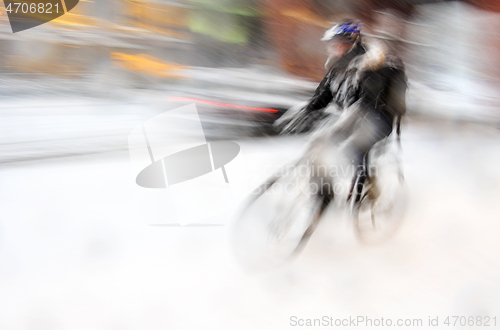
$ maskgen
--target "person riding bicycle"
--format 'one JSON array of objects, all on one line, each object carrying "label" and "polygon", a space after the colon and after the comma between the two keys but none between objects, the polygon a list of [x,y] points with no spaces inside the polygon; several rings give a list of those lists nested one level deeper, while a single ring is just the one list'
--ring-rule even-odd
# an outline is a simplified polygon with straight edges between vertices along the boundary
[{"label": "person riding bicycle", "polygon": [[389,54],[384,44],[376,39],[367,37],[361,34],[361,24],[354,20],[345,20],[328,29],[321,40],[326,42],[329,56],[325,66],[328,72],[317,88],[313,97],[305,105],[300,105],[299,111],[290,111],[277,120],[275,124],[281,134],[300,133],[310,130],[318,120],[325,116],[324,110],[332,103],[343,111],[350,110],[354,107],[358,111],[351,111],[354,120],[346,121],[352,127],[347,127],[345,136],[350,152],[350,157],[355,165],[365,167],[368,153],[374,144],[390,135],[395,124],[399,138],[401,117],[406,113],[405,96],[407,85],[407,80],[403,62],[398,58]]}]

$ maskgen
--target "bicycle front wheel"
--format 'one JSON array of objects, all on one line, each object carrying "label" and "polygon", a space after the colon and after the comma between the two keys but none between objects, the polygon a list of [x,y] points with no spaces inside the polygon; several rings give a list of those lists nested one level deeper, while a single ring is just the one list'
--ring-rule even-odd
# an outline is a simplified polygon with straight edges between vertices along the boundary
[{"label": "bicycle front wheel", "polygon": [[293,255],[300,251],[312,233],[321,215],[321,205],[320,200],[316,194],[311,193],[309,185],[309,176],[298,175],[293,170],[282,175],[273,177],[256,189],[235,223],[233,238],[235,250],[238,258],[247,266],[251,268],[268,268],[276,266],[289,259]]}]

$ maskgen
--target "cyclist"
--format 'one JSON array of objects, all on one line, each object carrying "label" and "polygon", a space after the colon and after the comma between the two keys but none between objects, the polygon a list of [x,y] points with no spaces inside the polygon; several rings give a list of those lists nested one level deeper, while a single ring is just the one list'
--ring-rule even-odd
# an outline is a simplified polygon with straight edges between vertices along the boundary
[{"label": "cyclist", "polygon": [[401,116],[406,112],[405,99],[407,80],[403,63],[399,58],[389,55],[384,44],[373,38],[369,38],[361,34],[361,24],[354,20],[345,20],[328,29],[321,40],[326,42],[329,57],[325,65],[328,72],[316,90],[314,95],[305,106],[300,106],[298,111],[290,111],[277,121],[275,125],[282,134],[305,132],[311,128],[319,118],[323,118],[325,108],[334,103],[341,111],[352,110],[354,106],[358,111],[349,111],[354,118],[345,121],[344,139],[351,158],[356,167],[360,166],[365,173],[359,183],[362,185],[366,176],[366,165],[368,153],[374,144],[390,135],[395,124],[399,139]]}]

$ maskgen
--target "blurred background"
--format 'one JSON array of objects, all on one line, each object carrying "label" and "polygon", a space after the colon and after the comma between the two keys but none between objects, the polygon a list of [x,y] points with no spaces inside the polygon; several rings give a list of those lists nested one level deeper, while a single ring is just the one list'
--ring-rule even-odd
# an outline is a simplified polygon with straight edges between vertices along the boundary
[{"label": "blurred background", "polygon": [[[0,13],[0,329],[289,329],[292,314],[303,318],[365,316],[401,318],[423,318],[452,315],[496,317],[500,327],[499,218],[497,203],[500,193],[500,2],[496,0],[445,1],[427,0],[82,0],[70,13],[43,25],[13,35],[4,6]],[[405,62],[410,86],[407,95],[408,115],[403,124],[403,159],[412,202],[405,225],[394,239],[379,246],[363,246],[355,240],[351,224],[345,219],[329,218],[296,262],[265,274],[248,274],[237,265],[228,244],[228,226],[205,228],[174,228],[161,225],[177,223],[171,190],[144,189],[136,185],[128,153],[127,135],[144,121],[185,104],[196,103],[207,139],[237,139],[242,153],[227,166],[232,198],[219,218],[199,220],[228,225],[245,196],[277,168],[299,156],[309,137],[274,137],[270,124],[291,106],[310,98],[325,73],[326,47],[319,41],[327,27],[347,16],[363,20],[365,34],[382,40]]]},{"label": "blurred background", "polygon": [[95,97],[121,97],[128,92],[147,89],[175,91],[193,95],[199,92],[212,98],[221,98],[219,90],[231,90],[234,99],[242,100],[234,95],[252,92],[268,94],[251,100],[286,108],[295,102],[288,98],[308,99],[315,86],[306,82],[319,82],[324,75],[325,47],[319,40],[325,29],[341,18],[356,17],[364,20],[366,33],[387,42],[394,53],[404,59],[412,85],[408,100],[410,111],[445,117],[489,120],[499,118],[496,104],[499,87],[499,3],[493,0],[447,1],[421,0],[309,0],[305,1],[279,0],[224,0],[146,1],[126,0],[82,1],[71,12],[49,23],[22,33],[12,34],[5,12],[2,8],[1,33],[1,97],[16,97],[20,95],[59,95],[67,93]]}]

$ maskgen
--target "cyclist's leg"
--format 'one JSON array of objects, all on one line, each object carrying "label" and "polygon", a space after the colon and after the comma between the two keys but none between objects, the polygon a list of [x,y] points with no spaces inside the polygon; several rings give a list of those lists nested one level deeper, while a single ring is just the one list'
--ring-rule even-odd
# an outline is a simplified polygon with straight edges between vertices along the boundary
[{"label": "cyclist's leg", "polygon": [[352,198],[352,194],[356,194],[356,203],[361,198],[360,194],[364,184],[368,176],[368,165],[369,161],[368,156],[371,149],[376,143],[390,135],[392,131],[392,124],[386,116],[376,109],[373,108],[366,111],[353,133],[346,144],[346,148],[355,170],[355,174],[353,180],[350,193],[348,198]]}]

